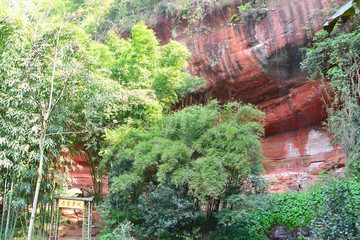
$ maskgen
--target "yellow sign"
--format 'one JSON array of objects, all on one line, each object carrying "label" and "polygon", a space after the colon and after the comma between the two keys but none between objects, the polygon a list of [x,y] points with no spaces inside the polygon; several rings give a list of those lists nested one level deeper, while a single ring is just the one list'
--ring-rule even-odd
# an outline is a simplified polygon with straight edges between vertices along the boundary
[{"label": "yellow sign", "polygon": [[84,207],[84,201],[75,200],[59,199],[59,208],[66,208],[79,209],[83,209]]}]

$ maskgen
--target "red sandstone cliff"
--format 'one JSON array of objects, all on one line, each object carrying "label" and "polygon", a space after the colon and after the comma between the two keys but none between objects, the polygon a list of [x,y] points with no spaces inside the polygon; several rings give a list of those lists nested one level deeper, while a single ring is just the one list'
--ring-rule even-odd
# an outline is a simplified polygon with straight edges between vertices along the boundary
[{"label": "red sandstone cliff", "polygon": [[[203,31],[188,35],[184,34],[184,30],[188,27],[186,22],[180,23],[170,19],[160,16],[154,29],[160,39],[164,43],[168,42],[171,38],[186,43],[192,53],[189,70],[193,76],[204,77],[207,81],[206,94],[222,101],[230,101],[237,100],[254,103],[266,112],[266,137],[263,141],[264,154],[266,159],[263,163],[266,172],[265,176],[274,183],[272,189],[279,192],[289,189],[295,190],[306,187],[316,179],[320,171],[334,169],[341,171],[344,165],[345,158],[341,150],[330,146],[330,139],[320,128],[322,121],[327,117],[323,101],[323,90],[317,82],[308,83],[304,74],[300,71],[301,53],[299,49],[305,46],[309,40],[307,34],[320,30],[326,16],[320,15],[320,10],[330,8],[328,0],[267,0],[266,5],[268,9],[267,15],[263,20],[253,23],[230,24],[231,17],[237,12],[237,7],[243,1],[235,0],[223,4],[212,10],[204,17],[200,27]],[[83,176],[80,180],[89,179],[89,175],[76,171],[73,176]],[[346,1],[340,0],[334,6],[341,6]]]},{"label": "red sandstone cliff", "polygon": [[186,43],[192,53],[189,70],[193,76],[202,77],[207,81],[206,94],[222,101],[231,101],[235,100],[253,103],[266,112],[266,137],[263,141],[263,148],[266,159],[263,163],[266,172],[265,176],[270,180],[274,181],[273,190],[279,192],[289,189],[295,190],[306,187],[316,179],[320,171],[335,169],[342,172],[345,161],[345,157],[341,150],[330,146],[330,139],[321,128],[321,122],[326,119],[326,113],[323,97],[324,89],[316,82],[308,82],[304,73],[300,71],[301,53],[300,48],[304,47],[309,42],[308,35],[322,28],[326,16],[320,14],[321,10],[342,5],[345,1],[339,0],[330,7],[328,0],[267,0],[265,5],[268,9],[267,16],[259,22],[231,24],[230,19],[237,11],[237,7],[243,2],[234,0],[226,3],[210,11],[203,19],[199,28],[206,31],[194,33],[188,37],[183,30],[188,27],[186,23],[177,23],[172,20],[159,16],[157,25],[153,28],[163,43],[168,42],[170,38]]}]

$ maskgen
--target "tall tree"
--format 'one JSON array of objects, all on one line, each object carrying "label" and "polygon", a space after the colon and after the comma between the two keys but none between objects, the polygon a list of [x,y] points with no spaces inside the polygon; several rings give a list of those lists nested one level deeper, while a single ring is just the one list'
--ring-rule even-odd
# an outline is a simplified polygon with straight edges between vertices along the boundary
[{"label": "tall tree", "polygon": [[[188,65],[187,60],[191,55],[185,44],[170,40],[168,44],[161,46],[153,31],[146,26],[144,22],[138,22],[132,29],[131,38],[126,40],[121,39],[112,32],[109,36],[108,43],[111,51],[113,51],[116,59],[112,65],[112,71],[111,78],[132,89],[153,89],[159,101],[166,110],[173,104],[179,101],[181,88],[181,84],[187,81],[188,86],[197,80],[192,78],[186,78],[190,75],[185,71]],[[203,82],[198,82],[198,87],[202,86]]]},{"label": "tall tree", "polygon": [[[2,140],[0,147],[2,158],[2,166],[13,170],[25,165],[38,170],[32,175],[37,178],[33,197],[31,218],[29,222],[28,239],[31,239],[35,220],[42,178],[51,174],[50,170],[44,169],[44,164],[51,165],[52,161],[61,158],[65,147],[69,148],[75,134],[90,132],[102,127],[105,123],[110,121],[114,118],[105,118],[105,114],[112,115],[111,107],[116,102],[123,102],[125,93],[120,85],[115,82],[97,79],[92,74],[89,55],[87,54],[85,44],[88,39],[76,28],[62,22],[30,25],[25,22],[17,22],[3,15],[1,19],[2,42],[0,68],[1,86],[0,85],[1,127]],[[88,99],[82,99],[85,95]]]},{"label": "tall tree", "polygon": [[[254,176],[260,174],[262,168],[260,161],[262,157],[260,139],[263,133],[262,121],[264,116],[262,112],[249,105],[243,105],[239,103],[229,103],[220,107],[216,101],[212,101],[205,106],[191,106],[170,115],[159,125],[154,125],[149,132],[131,128],[121,128],[108,134],[108,147],[104,149],[104,159],[101,166],[107,167],[109,174],[109,192],[107,199],[113,211],[120,211],[124,217],[135,218],[129,209],[137,209],[140,213],[146,210],[137,205],[141,198],[142,193],[150,188],[152,193],[172,188],[174,192],[163,195],[164,201],[170,198],[181,203],[182,199],[173,199],[180,196],[190,199],[195,210],[199,210],[205,204],[210,225],[214,222],[213,213],[224,207],[228,206],[226,198],[240,192],[248,186],[252,191],[256,191],[251,184]],[[146,238],[151,238],[153,234],[168,227],[167,231],[175,225],[172,221],[162,217],[165,213],[151,212],[144,216],[142,228],[147,234]],[[148,199],[148,206],[155,203],[160,200]],[[170,209],[161,209],[169,212],[173,211],[173,205],[169,203]],[[158,217],[162,219],[149,219],[148,216]],[[152,211],[157,211],[155,206],[151,206]],[[159,235],[155,237],[163,237],[166,235]],[[179,212],[185,210],[179,208]],[[180,193],[176,189],[181,189]],[[169,233],[175,235],[175,232]]]}]

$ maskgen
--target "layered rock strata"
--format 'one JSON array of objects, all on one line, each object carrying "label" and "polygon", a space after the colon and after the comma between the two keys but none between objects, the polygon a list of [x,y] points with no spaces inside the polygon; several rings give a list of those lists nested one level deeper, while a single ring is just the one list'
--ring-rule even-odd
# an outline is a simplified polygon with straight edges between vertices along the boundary
[{"label": "layered rock strata", "polygon": [[[322,171],[342,171],[345,163],[345,157],[340,148],[330,146],[330,139],[321,128],[321,122],[326,119],[326,97],[325,91],[320,82],[308,82],[305,75],[300,69],[300,64],[302,57],[301,49],[309,42],[309,37],[316,31],[321,29],[326,17],[322,12],[333,7],[341,6],[345,1],[339,1],[332,3],[326,0],[266,0],[266,6],[268,10],[265,18],[260,21],[234,24],[230,22],[232,16],[238,12],[237,8],[244,1],[231,1],[223,4],[213,9],[208,9],[206,15],[197,27],[190,26],[185,22],[180,23],[160,16],[154,30],[163,43],[168,42],[171,38],[186,43],[192,53],[189,70],[194,77],[202,77],[207,81],[206,94],[222,101],[240,101],[253,103],[266,112],[266,124],[265,128],[266,136],[262,143],[265,157],[263,164],[266,171],[265,177],[273,182],[271,190],[278,192],[303,189],[314,182]],[[192,32],[188,36],[183,32]]]}]

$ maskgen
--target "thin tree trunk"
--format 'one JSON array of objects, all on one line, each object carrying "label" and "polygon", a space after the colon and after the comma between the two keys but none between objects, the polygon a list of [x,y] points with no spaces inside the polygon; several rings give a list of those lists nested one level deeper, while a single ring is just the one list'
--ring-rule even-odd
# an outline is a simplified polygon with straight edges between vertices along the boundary
[{"label": "thin tree trunk", "polygon": [[5,230],[4,239],[7,239],[7,237],[9,226],[10,221],[11,205],[12,198],[13,186],[13,177],[12,175],[11,185],[10,194],[8,208],[7,217],[7,221]]},{"label": "thin tree trunk", "polygon": [[5,213],[5,211],[7,199],[6,195],[7,191],[6,192],[7,188],[7,177],[5,180],[4,194],[2,195],[4,195],[3,200],[3,204],[2,215],[1,222],[0,235],[0,239],[3,239],[1,238],[2,236],[3,228]]},{"label": "thin tree trunk", "polygon": [[12,229],[10,233],[10,239],[13,239],[14,235],[17,222],[19,214],[19,209],[17,209],[15,216],[15,218]]},{"label": "thin tree trunk", "polygon": [[29,225],[27,240],[32,240],[32,234],[34,226],[37,209],[37,206],[40,189],[42,177],[42,173],[44,160],[44,147],[46,135],[46,125],[47,127],[46,119],[44,119],[42,123],[42,132],[41,134],[39,146],[40,150],[40,161],[38,171],[38,175],[35,192],[32,209]]},{"label": "thin tree trunk", "polygon": [[40,206],[38,207],[40,211],[38,212],[40,212],[39,219],[40,225],[38,229],[37,230],[37,234],[38,236],[42,236],[44,226],[43,223],[43,217],[44,209],[44,205],[43,201],[40,201],[38,205]]},{"label": "thin tree trunk", "polygon": [[[27,216],[26,212],[23,216],[20,214],[20,220],[22,232],[22,236],[25,236],[26,234],[26,227],[24,226],[27,222]],[[21,215],[23,218],[22,220]]]},{"label": "thin tree trunk", "polygon": [[86,151],[86,156],[88,160],[89,166],[90,171],[93,184],[94,193],[95,201],[100,201],[102,198],[102,186],[97,169],[96,168],[96,164],[94,158],[92,158],[89,151]]}]

